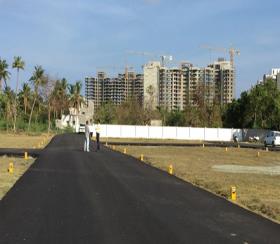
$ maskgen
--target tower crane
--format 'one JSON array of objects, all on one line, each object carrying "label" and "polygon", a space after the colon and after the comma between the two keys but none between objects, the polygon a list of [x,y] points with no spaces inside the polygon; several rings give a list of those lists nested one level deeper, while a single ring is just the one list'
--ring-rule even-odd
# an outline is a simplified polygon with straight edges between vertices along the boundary
[{"label": "tower crane", "polygon": [[215,51],[220,52],[229,53],[230,57],[230,63],[233,68],[234,66],[234,61],[235,55],[240,55],[240,50],[237,49],[233,47],[227,48],[216,47],[212,47],[207,45],[202,45],[201,48],[206,49],[208,49],[210,52]]},{"label": "tower crane", "polygon": [[173,56],[171,55],[162,54],[160,55],[148,52],[131,51],[127,51],[127,54],[134,55],[143,56],[147,56],[155,58],[160,58],[161,64],[164,68],[166,64],[166,63],[171,61],[173,60]]}]

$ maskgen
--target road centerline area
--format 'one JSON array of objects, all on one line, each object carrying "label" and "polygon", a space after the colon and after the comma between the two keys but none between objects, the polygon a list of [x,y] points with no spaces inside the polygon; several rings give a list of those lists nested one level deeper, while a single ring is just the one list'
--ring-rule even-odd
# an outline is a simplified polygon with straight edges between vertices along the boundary
[{"label": "road centerline area", "polygon": [[275,243],[279,243],[280,231],[279,225],[235,205],[206,191],[202,190],[128,156],[103,148],[99,151],[86,153],[82,151],[83,145],[83,135],[67,134],[55,137],[31,167],[0,202],[0,243],[130,243]]}]

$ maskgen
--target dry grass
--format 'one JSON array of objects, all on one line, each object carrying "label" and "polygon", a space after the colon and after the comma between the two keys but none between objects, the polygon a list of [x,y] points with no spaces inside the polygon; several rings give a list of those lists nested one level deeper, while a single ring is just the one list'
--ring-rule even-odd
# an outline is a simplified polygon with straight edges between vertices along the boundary
[{"label": "dry grass", "polygon": [[[15,183],[23,174],[30,166],[34,161],[35,160],[31,158],[27,160],[25,160],[22,158],[10,158],[3,156],[5,157],[0,157],[0,176],[1,174],[0,181],[0,201],[3,197]],[[14,167],[14,172],[15,173],[11,174],[8,172],[9,163],[13,161]]]},{"label": "dry grass", "polygon": [[[213,165],[233,165],[256,166],[280,166],[280,152],[270,152],[260,151],[260,157],[257,157],[257,150],[253,149],[247,149],[229,148],[226,153],[225,148],[179,147],[146,147],[128,146],[127,153],[135,157],[139,158],[140,154],[144,154],[144,160],[148,163],[165,171],[171,163],[174,167],[175,175],[198,186],[209,190],[226,198],[230,198],[230,186],[237,186],[237,203],[265,216],[280,222],[280,175],[271,175],[247,173],[241,173],[219,172],[212,169]],[[123,151],[124,146],[116,146],[117,150]]]},{"label": "dry grass", "polygon": [[49,135],[45,134],[37,135],[17,134],[6,133],[4,132],[0,132],[0,148],[43,148],[50,141],[53,136],[54,135]]},{"label": "dry grass", "polygon": [[[112,143],[117,142],[134,143],[134,142],[141,143],[176,143],[176,144],[180,143],[184,144],[189,143],[199,143],[203,144],[203,142],[199,140],[186,140],[168,139],[155,139],[137,138],[111,138],[101,137],[101,141],[104,142],[106,142],[107,141]],[[206,141],[205,143],[207,143]]]}]

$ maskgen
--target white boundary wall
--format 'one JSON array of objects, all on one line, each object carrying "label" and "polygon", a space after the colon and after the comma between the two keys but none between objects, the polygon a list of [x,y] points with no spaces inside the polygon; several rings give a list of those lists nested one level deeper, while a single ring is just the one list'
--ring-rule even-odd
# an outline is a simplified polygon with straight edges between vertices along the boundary
[{"label": "white boundary wall", "polygon": [[204,128],[184,127],[180,127],[142,126],[120,125],[107,125],[103,124],[101,127],[101,137],[118,138],[137,138],[160,139],[168,139],[191,140],[214,141],[233,141],[233,135],[236,134],[241,142],[242,138],[242,129],[234,129],[212,128]]}]

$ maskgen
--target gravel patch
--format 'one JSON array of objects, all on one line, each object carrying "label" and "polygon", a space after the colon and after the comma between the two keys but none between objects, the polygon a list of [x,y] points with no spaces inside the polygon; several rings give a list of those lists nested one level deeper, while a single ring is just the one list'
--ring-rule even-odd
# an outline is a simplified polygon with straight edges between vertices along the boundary
[{"label": "gravel patch", "polygon": [[275,175],[280,175],[280,165],[278,166],[251,166],[233,165],[215,165],[211,168],[215,171],[231,173],[239,173],[256,174]]}]

